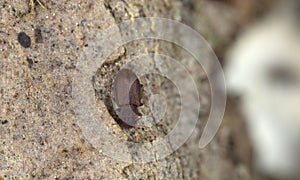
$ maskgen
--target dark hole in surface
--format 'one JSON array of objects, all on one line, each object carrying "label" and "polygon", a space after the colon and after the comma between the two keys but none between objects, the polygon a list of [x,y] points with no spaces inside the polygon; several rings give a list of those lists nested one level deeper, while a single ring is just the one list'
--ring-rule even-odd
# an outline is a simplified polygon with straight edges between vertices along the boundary
[{"label": "dark hole in surface", "polygon": [[1,121],[2,126],[3,125],[8,123],[8,121],[6,120],[2,120],[4,121]]},{"label": "dark hole in surface", "polygon": [[31,40],[29,36],[25,33],[24,32],[20,32],[18,35],[18,41],[21,45],[22,46],[25,48],[29,48],[31,44]]}]

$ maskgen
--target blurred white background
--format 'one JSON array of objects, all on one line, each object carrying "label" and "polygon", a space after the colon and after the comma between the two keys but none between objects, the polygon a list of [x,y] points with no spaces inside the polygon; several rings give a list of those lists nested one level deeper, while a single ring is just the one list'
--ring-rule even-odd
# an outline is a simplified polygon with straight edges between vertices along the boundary
[{"label": "blurred white background", "polygon": [[257,170],[272,177],[283,179],[287,178],[292,179],[297,179],[300,174],[300,67],[300,1],[283,1],[277,3],[274,7],[263,16],[247,26],[236,38],[225,54],[225,72],[227,81],[229,97],[239,97],[238,103],[239,109],[243,115],[254,150],[254,165]]}]

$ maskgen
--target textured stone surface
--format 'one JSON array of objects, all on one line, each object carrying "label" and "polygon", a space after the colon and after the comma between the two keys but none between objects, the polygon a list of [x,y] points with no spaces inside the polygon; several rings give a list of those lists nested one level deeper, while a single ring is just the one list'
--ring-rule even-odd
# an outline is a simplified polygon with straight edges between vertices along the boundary
[{"label": "textured stone surface", "polygon": [[[13,1],[0,0],[0,129],[0,179],[36,179],[75,179],[173,179],[230,179],[234,177],[238,179],[250,178],[249,159],[243,159],[247,155],[248,146],[244,152],[236,152],[239,147],[239,143],[243,144],[246,138],[236,139],[231,137],[241,133],[229,125],[222,128],[216,139],[204,150],[197,149],[203,122],[199,122],[198,126],[190,139],[177,151],[163,160],[144,164],[138,164],[117,162],[104,155],[100,149],[94,147],[86,140],[77,124],[73,108],[72,93],[72,83],[80,53],[89,46],[88,42],[111,25],[138,17],[147,17],[156,16],[182,20],[182,13],[187,12],[196,15],[201,5],[197,5],[198,9],[191,8],[197,3],[191,1],[190,7],[181,1],[159,0],[145,0],[141,1],[129,0],[120,1],[116,0],[70,1],[65,0],[59,1],[42,0],[28,1],[23,0]],[[118,49],[95,74],[94,87],[99,106],[105,104],[107,108],[101,108],[101,118],[120,137],[136,142],[150,141],[169,132],[178,114],[176,100],[178,93],[172,84],[162,77],[158,76],[148,76],[141,79],[144,89],[143,100],[145,104],[150,101],[149,96],[159,90],[168,98],[167,105],[173,108],[168,110],[168,118],[161,125],[146,129],[124,129],[118,125],[109,112],[113,105],[106,101],[111,94],[112,79],[120,67],[129,61],[136,54],[144,52],[163,53],[167,52],[186,64],[194,79],[199,82],[200,97],[203,104],[201,111],[201,119],[205,119],[209,109],[209,87],[208,82],[202,69],[189,61],[190,57],[182,52],[179,48],[164,42],[152,41],[131,42]],[[18,41],[18,35],[21,31],[25,33],[31,38],[31,44],[29,48],[24,48]],[[148,66],[157,66],[158,72],[164,68],[173,67],[167,64],[163,68],[153,62]],[[149,112],[150,107],[145,106],[141,111],[145,113]]]}]

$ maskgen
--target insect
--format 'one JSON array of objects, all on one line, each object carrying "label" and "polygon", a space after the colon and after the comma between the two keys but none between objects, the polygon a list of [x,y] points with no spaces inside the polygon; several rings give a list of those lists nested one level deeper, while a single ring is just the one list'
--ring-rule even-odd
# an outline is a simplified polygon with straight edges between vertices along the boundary
[{"label": "insect", "polygon": [[131,70],[125,69],[121,69],[116,76],[114,83],[113,90],[113,96],[115,97],[115,101],[118,107],[119,108],[115,111],[120,119],[128,125],[130,126],[134,126],[136,122],[141,115],[137,108],[142,105],[141,100],[141,85],[135,73],[134,74]]}]

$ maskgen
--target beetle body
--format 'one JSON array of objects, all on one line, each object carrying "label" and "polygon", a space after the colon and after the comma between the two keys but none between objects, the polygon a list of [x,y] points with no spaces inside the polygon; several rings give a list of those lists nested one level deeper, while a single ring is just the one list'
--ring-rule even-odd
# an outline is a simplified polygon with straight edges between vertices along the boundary
[{"label": "beetle body", "polygon": [[116,112],[119,118],[128,125],[133,126],[134,126],[137,120],[141,115],[138,110],[137,108],[142,105],[141,100],[141,85],[136,75],[131,71],[127,69],[123,69],[118,72],[114,82],[113,93],[118,108]]}]

